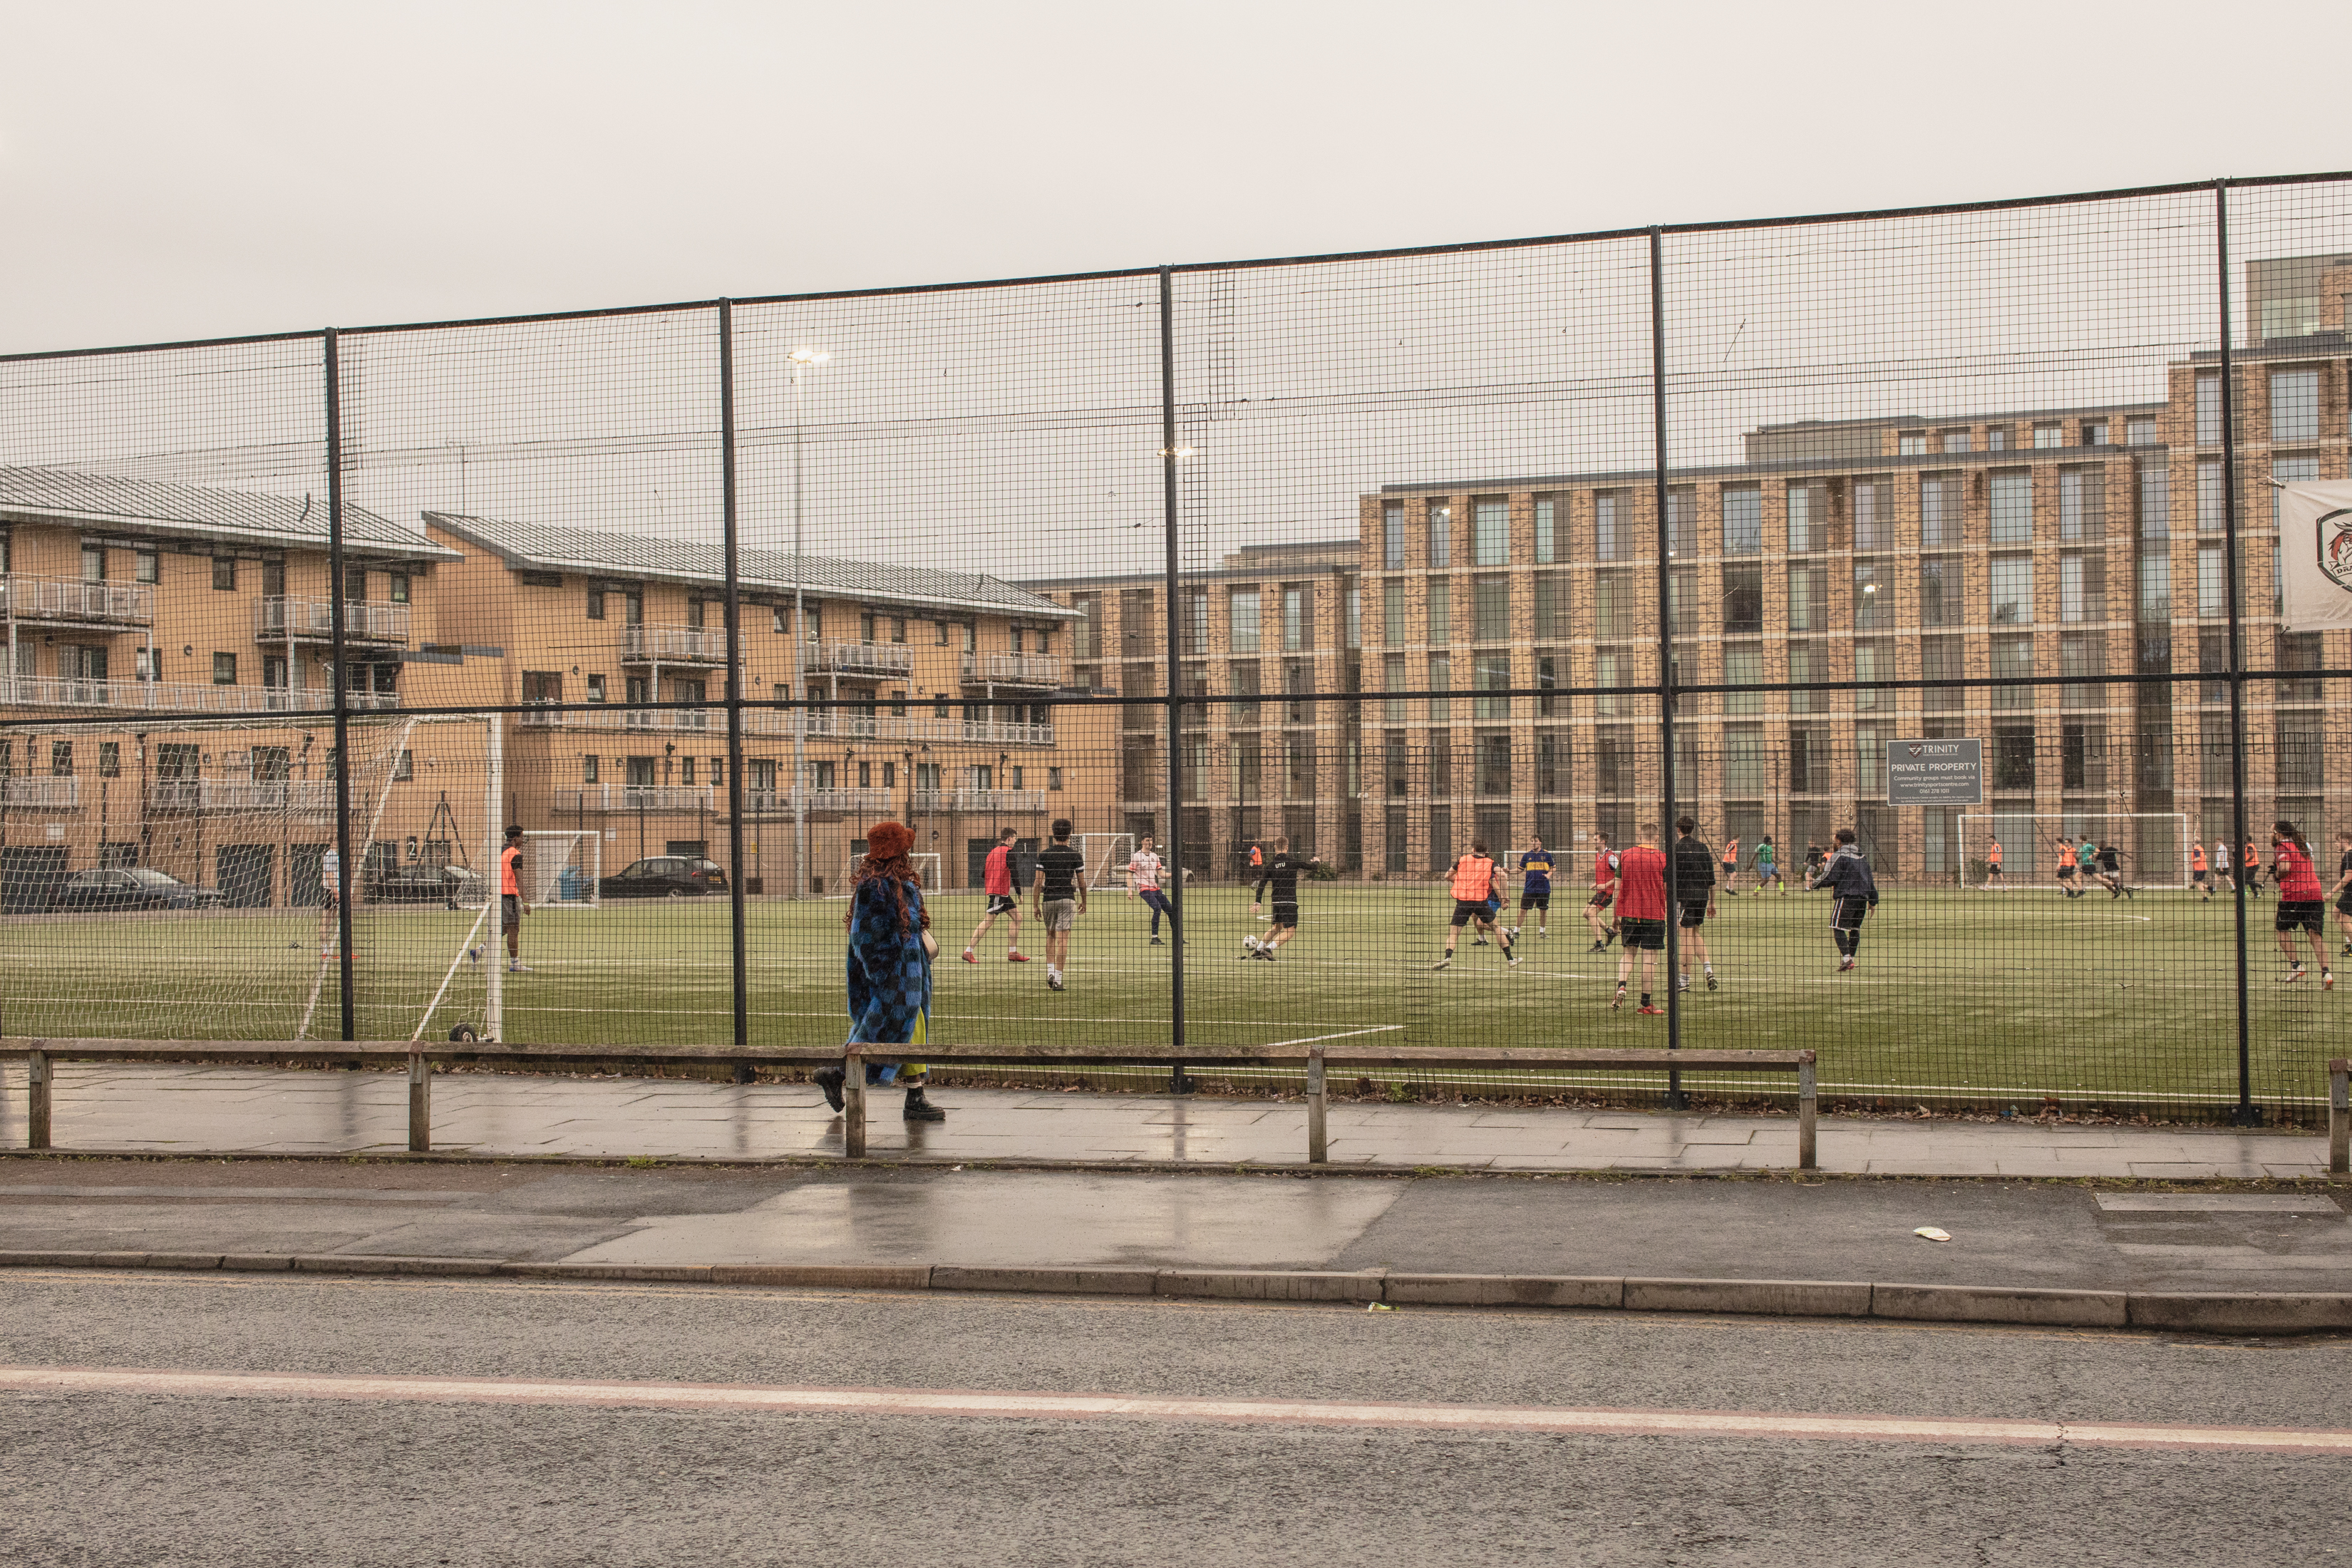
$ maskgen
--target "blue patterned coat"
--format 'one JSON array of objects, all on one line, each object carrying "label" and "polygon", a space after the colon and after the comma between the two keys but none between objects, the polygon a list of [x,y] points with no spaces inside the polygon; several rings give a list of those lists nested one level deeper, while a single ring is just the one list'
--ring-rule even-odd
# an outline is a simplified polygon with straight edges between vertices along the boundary
[{"label": "blue patterned coat", "polygon": [[[916,883],[898,884],[909,914],[909,929],[901,932],[891,882],[878,879],[858,885],[853,897],[846,962],[847,1005],[851,1022],[849,1041],[880,1045],[916,1044],[919,1026],[926,1024],[931,994],[931,964],[922,946],[922,893]],[[890,1082],[898,1069],[868,1069],[869,1081]],[[908,1068],[905,1076],[916,1076],[920,1069]]]}]

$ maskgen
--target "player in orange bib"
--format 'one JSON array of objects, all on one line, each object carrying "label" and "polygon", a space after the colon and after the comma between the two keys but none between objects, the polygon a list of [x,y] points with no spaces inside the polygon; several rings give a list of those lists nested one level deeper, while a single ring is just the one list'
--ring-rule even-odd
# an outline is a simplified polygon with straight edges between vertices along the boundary
[{"label": "player in orange bib", "polygon": [[2199,893],[2201,902],[2210,903],[2211,896],[2211,878],[2207,852],[2202,843],[2192,842],[2190,862],[2192,885]]},{"label": "player in orange bib", "polygon": [[1991,890],[1996,883],[2000,884],[2002,891],[2007,889],[2002,865],[2003,849],[1997,837],[1990,838],[1987,850],[1986,868],[1986,879],[1981,890]]},{"label": "player in orange bib", "polygon": [[1462,928],[1474,922],[1481,935],[1493,939],[1512,968],[1518,964],[1510,932],[1498,927],[1496,920],[1498,866],[1483,842],[1475,842],[1469,853],[1459,858],[1453,868],[1451,889],[1455,901],[1443,956],[1432,968],[1439,971],[1450,967]]},{"label": "player in orange bib", "polygon": [[2055,874],[2061,890],[2069,900],[2080,896],[2081,889],[2077,884],[2078,852],[2071,841],[2062,837],[2059,846],[2059,863]]}]

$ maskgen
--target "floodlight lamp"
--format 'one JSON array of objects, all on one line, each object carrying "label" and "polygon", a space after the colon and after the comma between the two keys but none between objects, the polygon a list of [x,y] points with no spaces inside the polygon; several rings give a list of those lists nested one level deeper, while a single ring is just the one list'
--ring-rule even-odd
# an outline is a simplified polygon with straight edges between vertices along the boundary
[{"label": "floodlight lamp", "polygon": [[802,347],[791,351],[787,357],[793,363],[802,364],[822,364],[829,362],[830,356],[829,352],[813,348]]},{"label": "floodlight lamp", "polygon": [[1160,455],[1165,458],[1173,458],[1177,460],[1187,459],[1196,455],[1196,449],[1189,446],[1180,446],[1161,449]]}]

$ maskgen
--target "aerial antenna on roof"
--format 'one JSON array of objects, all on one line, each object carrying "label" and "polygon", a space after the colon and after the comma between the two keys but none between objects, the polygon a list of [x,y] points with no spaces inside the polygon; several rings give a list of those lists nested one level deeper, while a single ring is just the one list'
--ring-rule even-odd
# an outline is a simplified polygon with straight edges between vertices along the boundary
[{"label": "aerial antenna on roof", "polygon": [[298,526],[306,520],[312,504],[312,500],[310,492],[305,492],[301,512],[298,516],[297,522]]}]

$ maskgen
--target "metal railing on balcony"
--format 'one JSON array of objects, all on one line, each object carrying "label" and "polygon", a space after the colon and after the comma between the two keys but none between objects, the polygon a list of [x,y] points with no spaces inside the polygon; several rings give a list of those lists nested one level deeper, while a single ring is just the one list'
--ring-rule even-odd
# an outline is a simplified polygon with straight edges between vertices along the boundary
[{"label": "metal railing on balcony", "polygon": [[[742,718],[746,735],[789,738],[797,729],[810,738],[884,743],[940,743],[1002,747],[1050,747],[1055,743],[1055,725],[913,715],[870,714],[848,710],[812,710],[795,712],[747,708]],[[521,729],[623,731],[663,731],[724,734],[724,709],[615,709],[530,710],[515,715]]]},{"label": "metal railing on balcony", "polygon": [[619,784],[599,784],[551,792],[555,814],[660,812],[664,813],[707,812],[714,807],[715,791],[709,786],[636,786]]},{"label": "metal railing on balcony", "polygon": [[814,788],[804,790],[748,790],[743,796],[745,812],[757,815],[790,814],[797,809],[814,814],[871,815],[890,812],[898,795],[896,790],[875,787]]},{"label": "metal railing on balcony", "polygon": [[[331,690],[231,685],[186,685],[133,680],[99,680],[65,678],[0,678],[0,704],[56,708],[225,714],[330,711],[334,706]],[[397,693],[352,693],[347,705],[353,711],[395,710],[401,705]]]},{"label": "metal railing on balcony", "polygon": [[153,588],[142,585],[6,574],[0,576],[0,614],[17,619],[54,623],[139,626],[151,625],[153,618]]},{"label": "metal railing on balcony", "polygon": [[214,813],[281,811],[302,816],[331,817],[334,810],[334,781],[166,779],[150,784],[149,805],[158,810]]},{"label": "metal railing on balcony", "polygon": [[683,626],[642,625],[625,627],[620,647],[621,662],[631,664],[656,662],[724,666],[728,658],[724,629],[708,630]]},{"label": "metal railing on balcony", "polygon": [[915,790],[912,804],[917,813],[1029,813],[1045,810],[1047,792],[1035,790],[1007,790],[975,788]]},{"label": "metal railing on balcony", "polygon": [[1055,656],[965,652],[961,657],[961,680],[966,684],[1004,685],[1029,688],[1051,688],[1059,686],[1063,679],[1064,663]]},{"label": "metal railing on balcony", "polygon": [[879,677],[909,677],[913,668],[913,651],[908,646],[898,644],[833,643],[807,645],[804,668],[811,674],[843,674]]},{"label": "metal railing on balcony", "polygon": [[[315,642],[331,640],[333,633],[333,600],[274,595],[255,602],[255,640],[261,642]],[[409,640],[411,610],[407,605],[347,600],[344,605],[345,640],[375,644],[404,644]]]},{"label": "metal railing on balcony", "polygon": [[0,800],[12,808],[58,810],[77,809],[79,805],[79,780],[74,777],[39,776],[0,779]]}]

